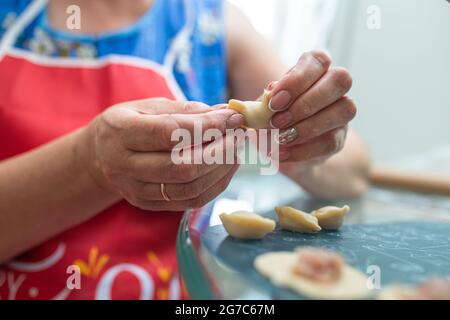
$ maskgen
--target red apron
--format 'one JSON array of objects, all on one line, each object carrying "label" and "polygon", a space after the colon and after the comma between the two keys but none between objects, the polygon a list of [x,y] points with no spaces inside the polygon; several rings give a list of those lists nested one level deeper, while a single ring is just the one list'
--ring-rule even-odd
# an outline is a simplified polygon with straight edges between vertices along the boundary
[{"label": "red apron", "polygon": [[[31,250],[16,260],[0,268],[0,299],[178,299],[186,296],[178,278],[175,248],[175,240],[181,213],[144,212],[123,201],[101,213],[91,220],[72,229]],[[20,154],[44,144],[85,125],[108,107],[121,102],[152,97],[165,97],[174,100],[179,91],[170,78],[164,67],[149,61],[128,57],[112,57],[92,62],[69,58],[63,59],[38,56],[27,51],[12,48],[4,45],[0,59],[0,160]],[[81,274],[81,290],[67,285],[71,277],[79,269]]]}]

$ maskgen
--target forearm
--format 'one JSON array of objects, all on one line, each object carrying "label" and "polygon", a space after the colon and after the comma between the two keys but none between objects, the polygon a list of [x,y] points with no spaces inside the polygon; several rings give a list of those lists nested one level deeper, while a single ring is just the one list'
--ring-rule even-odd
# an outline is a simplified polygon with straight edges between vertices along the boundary
[{"label": "forearm", "polygon": [[307,192],[316,197],[326,199],[347,198],[351,198],[359,196],[365,192],[368,186],[368,178],[370,166],[370,161],[366,145],[356,133],[350,130],[347,139],[346,144],[343,150],[320,165],[303,167],[298,164],[281,164],[280,169],[282,172],[299,183]]},{"label": "forearm", "polygon": [[0,162],[0,263],[4,262],[26,250],[66,230],[87,220],[119,200],[118,196],[98,185],[84,165],[82,160],[84,156],[85,148],[82,141],[84,129],[82,129],[25,154]]},{"label": "forearm", "polygon": [[265,38],[255,30],[251,24],[239,10],[231,4],[227,4],[226,17],[227,27],[226,29],[227,37],[229,76],[229,89],[231,98],[242,100],[254,100],[262,94],[263,88],[272,81],[280,79],[287,69],[276,52]]}]

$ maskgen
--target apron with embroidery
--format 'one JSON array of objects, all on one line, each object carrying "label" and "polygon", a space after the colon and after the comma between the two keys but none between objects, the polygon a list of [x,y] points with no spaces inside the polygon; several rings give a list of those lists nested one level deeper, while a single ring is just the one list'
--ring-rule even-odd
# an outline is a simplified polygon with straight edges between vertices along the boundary
[{"label": "apron with embroidery", "polygon": [[[187,297],[177,271],[175,248],[176,235],[182,213],[145,212],[122,201],[88,221],[42,244],[0,268],[0,299],[178,299]],[[0,51],[0,133],[1,139],[0,160],[28,151],[85,125],[106,108],[120,102],[155,97],[163,97],[171,99],[183,99],[184,95],[175,80],[170,67],[147,60],[124,56],[109,56],[96,60],[87,60],[41,56],[25,50],[14,48],[13,44],[24,29],[46,6],[46,0],[37,0],[30,4],[3,38]],[[173,64],[177,47],[183,38],[189,37],[189,31],[185,27],[174,40],[166,59],[168,65]],[[75,279],[70,277],[79,270],[81,289],[74,286]]]}]

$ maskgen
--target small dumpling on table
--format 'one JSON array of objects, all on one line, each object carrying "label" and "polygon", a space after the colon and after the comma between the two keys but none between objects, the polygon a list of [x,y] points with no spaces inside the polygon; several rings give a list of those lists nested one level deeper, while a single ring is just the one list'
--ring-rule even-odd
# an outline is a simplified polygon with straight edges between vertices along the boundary
[{"label": "small dumpling on table", "polygon": [[341,228],[344,222],[346,214],[350,211],[350,207],[347,205],[341,208],[332,206],[323,207],[310,213],[319,220],[318,222],[322,229],[329,230],[337,230]]},{"label": "small dumpling on table", "polygon": [[318,222],[317,218],[310,214],[296,209],[291,207],[276,207],[275,210],[277,214],[279,221],[280,226],[284,229],[295,232],[304,233],[316,233],[322,230]]},{"label": "small dumpling on table", "polygon": [[243,240],[254,240],[261,239],[269,233],[274,231],[276,224],[273,220],[261,217],[260,215],[250,212],[243,211],[240,211],[229,214],[224,213],[219,216],[222,222],[225,229],[229,235],[235,238]]}]

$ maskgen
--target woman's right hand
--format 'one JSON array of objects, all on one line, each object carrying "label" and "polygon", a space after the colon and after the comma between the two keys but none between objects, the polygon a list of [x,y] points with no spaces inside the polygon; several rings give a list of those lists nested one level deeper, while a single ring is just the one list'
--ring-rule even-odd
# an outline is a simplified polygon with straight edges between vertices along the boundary
[{"label": "woman's right hand", "polygon": [[[133,205],[145,210],[158,211],[182,211],[186,209],[200,207],[212,200],[225,190],[238,168],[238,164],[204,164],[174,164],[171,157],[172,148],[179,142],[170,140],[175,129],[187,129],[193,138],[195,126],[201,124],[202,132],[208,129],[218,129],[224,135],[226,130],[239,128],[243,122],[243,117],[233,111],[220,107],[212,108],[201,103],[191,102],[177,102],[159,98],[124,103],[110,108],[88,125],[82,135],[78,154],[83,166],[88,168],[92,176],[99,185],[118,194]],[[225,135],[225,139],[209,142],[223,149],[223,154],[236,151],[234,146],[225,140],[232,138]],[[171,201],[166,201],[161,192],[161,183],[165,183],[165,192]]]}]

